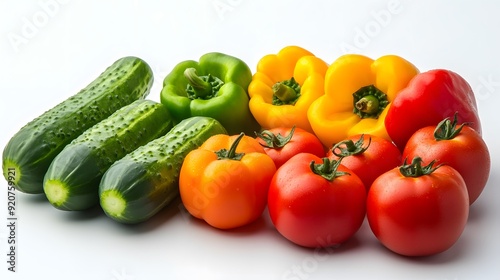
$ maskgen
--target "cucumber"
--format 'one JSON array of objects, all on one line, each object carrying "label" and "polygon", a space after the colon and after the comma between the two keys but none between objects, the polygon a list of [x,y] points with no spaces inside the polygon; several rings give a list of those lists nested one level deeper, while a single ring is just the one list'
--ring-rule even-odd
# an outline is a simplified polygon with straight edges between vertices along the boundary
[{"label": "cucumber", "polygon": [[69,143],[85,131],[110,115],[120,108],[131,103],[136,100],[143,99],[148,95],[153,82],[153,73],[148,64],[139,58],[133,57],[125,57],[116,61],[87,86],[80,91],[28,123],[19,130],[9,141],[3,151],[3,176],[20,191],[26,193],[43,193],[43,178],[50,164],[57,154]]},{"label": "cucumber", "polygon": [[100,204],[106,215],[115,220],[122,223],[133,224],[145,221],[162,209],[178,196],[179,192],[178,180],[183,160],[190,151],[197,148],[210,137],[217,134],[227,134],[225,129],[216,119],[198,116],[186,119],[177,124],[165,135],[137,149],[116,162],[106,171],[99,185]]},{"label": "cucumber", "polygon": [[54,207],[63,210],[84,210],[98,204],[99,200],[98,191],[100,180],[107,169],[116,161],[137,148],[167,133],[173,126],[173,120],[170,116],[169,112],[163,104],[148,100],[138,100],[123,107],[106,119],[100,122],[82,134],[65,147],[55,158],[50,165],[44,179],[44,191],[47,198]]}]

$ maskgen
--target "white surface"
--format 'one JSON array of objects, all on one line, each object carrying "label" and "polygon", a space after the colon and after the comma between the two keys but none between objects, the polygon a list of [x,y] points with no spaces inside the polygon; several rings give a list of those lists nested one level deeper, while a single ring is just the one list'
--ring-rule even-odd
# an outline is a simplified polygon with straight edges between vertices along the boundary
[{"label": "white surface", "polygon": [[500,279],[500,218],[499,162],[500,157],[497,103],[500,103],[500,38],[498,34],[500,5],[498,1],[404,1],[391,0],[371,1],[282,1],[226,0],[172,1],[107,1],[45,0],[25,1],[1,0],[0,5],[0,121],[1,125],[0,146],[4,147],[10,137],[24,124],[85,86],[117,58],[127,55],[136,55],[146,60],[154,69],[156,81],[149,98],[158,101],[162,79],[176,63],[186,59],[196,59],[208,51],[220,51],[240,57],[254,70],[257,62],[263,55],[277,52],[284,46],[294,44],[305,47],[329,63],[344,52],[358,52],[375,58],[385,54],[397,54],[411,61],[422,71],[445,67],[457,72],[467,79],[476,92],[486,141],[490,149],[492,160],[491,176],[484,192],[471,209],[469,222],[458,243],[448,251],[432,257],[416,259],[400,257],[381,247],[365,223],[353,239],[338,249],[316,251],[303,249],[288,242],[275,231],[266,215],[252,226],[231,231],[219,231],[188,217],[178,200],[148,222],[137,226],[123,226],[109,219],[98,209],[83,213],[71,213],[55,210],[43,197],[17,193],[17,273],[7,272],[7,181],[0,190],[0,279],[103,279],[107,280],[184,279]]}]

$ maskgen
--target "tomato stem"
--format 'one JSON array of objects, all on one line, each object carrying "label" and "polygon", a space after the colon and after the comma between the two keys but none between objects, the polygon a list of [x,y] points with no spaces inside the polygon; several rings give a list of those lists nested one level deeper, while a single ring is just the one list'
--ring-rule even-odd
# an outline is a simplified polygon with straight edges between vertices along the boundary
[{"label": "tomato stem", "polygon": [[469,125],[469,123],[463,123],[459,126],[457,128],[458,122],[458,112],[455,112],[453,122],[448,119],[450,118],[446,118],[439,123],[434,131],[434,137],[436,141],[445,140],[449,140],[454,138],[460,133],[462,129],[465,125]]},{"label": "tomato stem", "polygon": [[[333,154],[337,156],[338,157],[344,157],[361,154],[365,152],[369,147],[371,143],[371,137],[369,137],[369,141],[367,145],[363,147],[364,143],[364,134],[362,134],[360,138],[355,143],[351,140],[346,140],[339,142],[333,146],[331,150]],[[339,149],[339,152],[335,151]]]},{"label": "tomato stem", "polygon": [[245,134],[242,132],[235,140],[232,144],[229,150],[225,149],[222,149],[215,152],[218,160],[224,159],[241,160],[241,159],[244,155],[244,153],[236,153],[237,146],[238,146],[241,140],[244,136]]},{"label": "tomato stem", "polygon": [[341,171],[338,171],[338,167],[339,167],[341,163],[342,157],[337,160],[331,160],[327,157],[323,157],[325,158],[322,158],[322,164],[316,164],[315,161],[311,161],[310,166],[312,172],[323,177],[324,178],[329,181],[333,181],[336,178],[345,175],[350,175],[350,173]]},{"label": "tomato stem", "polygon": [[406,158],[403,164],[399,169],[401,174],[405,177],[418,177],[426,175],[429,175],[443,165],[441,164],[435,167],[433,165],[435,164],[436,160],[431,161],[428,165],[424,166],[422,166],[423,160],[419,157],[418,156],[414,158],[410,164],[407,164],[407,160]]},{"label": "tomato stem", "polygon": [[274,134],[270,131],[269,130],[265,130],[260,133],[256,132],[256,136],[262,139],[265,143],[266,144],[261,144],[263,147],[275,149],[279,149],[285,146],[292,139],[295,129],[295,125],[294,125],[287,136],[282,136],[279,132],[278,134]]}]

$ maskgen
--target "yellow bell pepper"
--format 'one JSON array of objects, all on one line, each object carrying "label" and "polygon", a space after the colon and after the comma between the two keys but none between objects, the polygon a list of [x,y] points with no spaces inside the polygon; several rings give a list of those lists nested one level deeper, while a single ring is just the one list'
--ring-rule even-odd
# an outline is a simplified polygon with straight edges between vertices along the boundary
[{"label": "yellow bell pepper", "polygon": [[264,130],[276,127],[289,127],[296,126],[312,133],[312,129],[307,117],[307,111],[311,103],[324,93],[324,76],[328,67],[327,63],[315,56],[310,52],[302,48],[295,46],[288,46],[280,50],[278,54],[270,54],[261,58],[257,65],[257,69],[248,88],[250,99],[249,104],[250,110],[254,117]]},{"label": "yellow bell pepper", "polygon": [[391,55],[382,56],[375,61],[365,56],[354,54],[348,54],[340,57],[330,65],[325,75],[325,93],[311,104],[308,111],[308,118],[314,132],[326,147],[330,147],[350,136],[358,134],[370,134],[390,140],[384,124],[384,119],[391,103],[400,90],[406,87],[408,83],[419,71],[414,65],[399,56]]}]

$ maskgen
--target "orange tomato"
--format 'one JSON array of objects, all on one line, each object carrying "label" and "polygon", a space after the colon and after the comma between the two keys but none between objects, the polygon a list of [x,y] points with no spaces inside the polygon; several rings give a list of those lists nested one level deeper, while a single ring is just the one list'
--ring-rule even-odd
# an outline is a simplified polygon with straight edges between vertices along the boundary
[{"label": "orange tomato", "polygon": [[213,136],[206,141],[197,149],[190,152],[185,158],[180,172],[179,183],[180,196],[184,205],[189,213],[196,218],[202,219],[215,228],[224,229],[236,228],[250,223],[256,220],[262,215],[267,203],[267,195],[270,182],[276,170],[274,162],[265,152],[263,148],[256,139],[243,134],[230,136],[221,134]]}]

